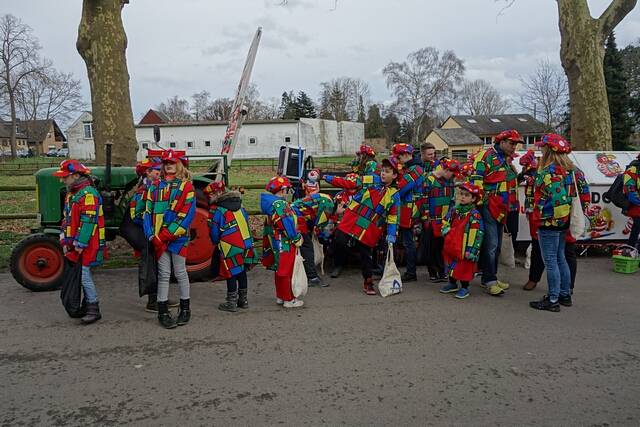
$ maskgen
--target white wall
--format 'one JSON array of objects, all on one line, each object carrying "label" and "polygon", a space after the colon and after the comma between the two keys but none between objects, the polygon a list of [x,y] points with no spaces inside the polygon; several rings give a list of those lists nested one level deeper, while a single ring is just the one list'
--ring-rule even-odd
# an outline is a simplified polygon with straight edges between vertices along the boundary
[{"label": "white wall", "polygon": [[66,131],[67,142],[69,150],[69,157],[74,159],[87,160],[95,160],[95,147],[93,138],[89,139],[84,139],[84,122],[92,122],[92,114],[85,111],[74,122]]}]

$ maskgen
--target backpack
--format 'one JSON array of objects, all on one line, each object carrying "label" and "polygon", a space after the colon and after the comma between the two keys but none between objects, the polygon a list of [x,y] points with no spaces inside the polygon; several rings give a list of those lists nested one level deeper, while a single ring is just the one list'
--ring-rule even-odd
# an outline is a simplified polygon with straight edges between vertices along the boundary
[{"label": "backpack", "polygon": [[[624,185],[624,174],[621,174],[616,177],[614,181],[608,190],[603,194],[603,198],[605,202],[609,201],[624,212],[628,210],[631,205],[623,191]],[[640,160],[633,160],[627,167],[627,169],[632,166],[640,166]]]}]

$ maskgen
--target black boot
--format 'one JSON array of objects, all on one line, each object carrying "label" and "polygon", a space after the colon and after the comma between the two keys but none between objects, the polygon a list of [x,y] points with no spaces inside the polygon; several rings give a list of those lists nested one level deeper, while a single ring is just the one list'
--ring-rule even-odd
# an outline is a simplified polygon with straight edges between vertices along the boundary
[{"label": "black boot", "polygon": [[99,308],[99,302],[93,303],[87,303],[86,308],[86,313],[81,319],[82,324],[90,324],[95,322],[101,319],[101,314]]},{"label": "black boot", "polygon": [[158,301],[157,303],[158,309],[158,319],[161,326],[167,329],[172,329],[177,327],[176,323],[168,309],[167,301],[162,302]]},{"label": "black boot", "polygon": [[180,299],[180,306],[179,313],[177,319],[177,325],[180,326],[186,325],[189,321],[191,316],[190,305],[190,299]]},{"label": "black boot", "polygon": [[[235,312],[237,311],[238,303],[238,292],[227,292],[226,301],[226,302],[219,305],[219,310],[230,312]],[[246,299],[246,295],[245,293],[245,297]]]},{"label": "black boot", "polygon": [[237,305],[238,307],[243,309],[247,309],[249,308],[247,296],[248,290],[246,289],[240,289],[239,292],[238,300]]},{"label": "black boot", "polygon": [[148,301],[145,308],[145,311],[153,313],[157,313],[158,311],[157,294],[150,294],[152,293],[148,294]]}]

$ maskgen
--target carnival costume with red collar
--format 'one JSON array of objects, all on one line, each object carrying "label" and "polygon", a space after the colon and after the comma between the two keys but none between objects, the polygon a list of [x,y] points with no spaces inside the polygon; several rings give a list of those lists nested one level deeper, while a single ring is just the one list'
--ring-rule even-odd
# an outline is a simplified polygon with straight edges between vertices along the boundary
[{"label": "carnival costume with red collar", "polygon": [[335,205],[331,197],[325,194],[320,193],[316,193],[297,200],[292,203],[291,207],[297,218],[298,229],[302,235],[315,230],[320,231],[326,227],[334,210]]},{"label": "carnival costume with red collar", "polygon": [[445,261],[449,266],[449,276],[455,279],[468,282],[472,280],[477,269],[477,263],[484,233],[484,228],[481,215],[473,203],[465,205],[457,205],[450,210],[443,222],[442,232],[445,237],[444,253]]},{"label": "carnival costume with red collar", "polygon": [[425,181],[423,196],[419,202],[420,217],[424,227],[432,227],[435,238],[441,236],[442,223],[454,201],[455,191],[455,183],[454,179],[447,180],[443,177],[438,177],[431,173]]}]

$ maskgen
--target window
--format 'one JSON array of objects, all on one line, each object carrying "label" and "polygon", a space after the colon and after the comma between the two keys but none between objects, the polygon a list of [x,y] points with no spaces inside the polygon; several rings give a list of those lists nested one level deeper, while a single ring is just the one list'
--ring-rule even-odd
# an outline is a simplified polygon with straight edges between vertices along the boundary
[{"label": "window", "polygon": [[527,122],[528,120],[526,118],[520,117],[517,119],[521,122]]},{"label": "window", "polygon": [[452,158],[461,161],[465,161],[466,163],[468,156],[468,151],[466,150],[452,150]]},{"label": "window", "polygon": [[170,148],[176,148],[176,142],[171,142],[170,143],[169,142]]},{"label": "window", "polygon": [[187,147],[189,148],[193,148],[194,146],[194,142],[192,141],[188,141],[187,143]]},{"label": "window", "polygon": [[496,118],[490,118],[490,120],[494,123],[500,123],[501,121],[500,119]]},{"label": "window", "polygon": [[466,119],[468,123],[471,123],[474,124],[478,122],[474,119],[470,118],[469,118],[467,119]]},{"label": "window", "polygon": [[204,141],[205,147],[209,147],[211,146],[211,142],[209,141]]},{"label": "window", "polygon": [[250,137],[249,140],[249,144],[251,145],[255,145],[257,142],[257,138],[255,137]]},{"label": "window", "polygon": [[84,124],[83,122],[84,138],[87,139],[92,139],[93,137],[93,135],[92,122],[85,122]]},{"label": "window", "polygon": [[143,149],[148,149],[148,143],[143,143],[142,146]]},{"label": "window", "polygon": [[492,142],[492,137],[483,137],[483,141],[485,145],[487,144],[491,144]]},{"label": "window", "polygon": [[291,141],[291,137],[288,136],[284,138],[285,143],[290,143]]}]

